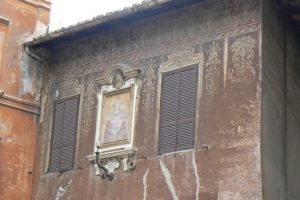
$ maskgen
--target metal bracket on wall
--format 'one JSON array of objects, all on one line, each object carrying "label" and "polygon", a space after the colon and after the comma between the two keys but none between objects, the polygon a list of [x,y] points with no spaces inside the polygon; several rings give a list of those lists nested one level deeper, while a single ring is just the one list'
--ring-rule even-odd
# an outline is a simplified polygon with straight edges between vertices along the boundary
[{"label": "metal bracket on wall", "polygon": [[136,167],[136,150],[131,149],[127,150],[122,150],[110,152],[104,152],[95,155],[86,156],[94,165],[95,169],[95,176],[99,176],[103,179],[113,180],[116,174],[118,169],[124,169],[121,171],[131,171],[135,169]]}]

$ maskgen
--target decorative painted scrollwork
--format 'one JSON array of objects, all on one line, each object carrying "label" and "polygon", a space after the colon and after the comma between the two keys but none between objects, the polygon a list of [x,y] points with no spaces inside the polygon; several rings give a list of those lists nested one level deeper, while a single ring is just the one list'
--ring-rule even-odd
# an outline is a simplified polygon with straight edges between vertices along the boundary
[{"label": "decorative painted scrollwork", "polygon": [[229,69],[228,76],[228,80],[234,83],[243,85],[244,84],[249,84],[252,82],[255,75],[255,71],[253,65],[254,53],[256,40],[252,37],[248,35],[249,36],[244,36],[239,38],[231,45],[232,59],[233,67]]},{"label": "decorative painted scrollwork", "polygon": [[220,44],[217,42],[213,41],[211,45],[209,45],[207,50],[208,58],[207,62],[205,64],[205,70],[206,74],[205,81],[205,91],[209,96],[213,96],[218,88],[219,84],[218,86],[217,78],[218,80],[220,77],[220,73],[218,69],[218,65],[221,64],[221,60],[220,56],[221,52]]}]

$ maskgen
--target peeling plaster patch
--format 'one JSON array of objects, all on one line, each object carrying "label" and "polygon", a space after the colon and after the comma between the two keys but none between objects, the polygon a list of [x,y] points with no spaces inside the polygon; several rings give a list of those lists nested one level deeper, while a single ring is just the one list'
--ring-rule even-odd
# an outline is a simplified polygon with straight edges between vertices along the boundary
[{"label": "peeling plaster patch", "polygon": [[149,170],[149,168],[148,168],[143,177],[143,185],[144,187],[143,200],[147,200],[147,178]]},{"label": "peeling plaster patch", "polygon": [[41,93],[40,92],[36,92],[35,95],[34,101],[36,102],[40,102]]},{"label": "peeling plaster patch", "polygon": [[10,129],[10,127],[5,123],[7,122],[1,121],[0,122],[0,133],[8,133]]},{"label": "peeling plaster patch", "polygon": [[237,192],[227,191],[221,191],[219,192],[218,193],[218,200],[262,200],[263,198],[261,192],[254,192],[256,191],[249,192],[251,191],[241,193]]},{"label": "peeling plaster patch", "polygon": [[40,92],[42,85],[42,69],[41,64],[32,60],[27,54],[23,54],[20,62],[21,78],[21,84],[19,90],[19,94],[20,96],[29,94],[33,96],[35,99],[39,99]]},{"label": "peeling plaster patch", "polygon": [[227,191],[222,191],[218,193],[218,200],[241,200],[243,199],[241,195],[238,193],[231,192]]},{"label": "peeling plaster patch", "polygon": [[253,152],[255,158],[256,164],[256,166],[257,174],[261,174],[261,150],[260,143],[259,139],[261,138],[256,138],[256,142],[255,140],[256,144],[255,149]]},{"label": "peeling plaster patch", "polygon": [[159,162],[160,160],[160,165],[161,169],[166,181],[168,187],[173,197],[173,200],[178,200],[178,197],[175,190],[174,186],[172,182],[170,173],[169,171],[164,164],[160,158]]},{"label": "peeling plaster patch", "polygon": [[66,192],[69,185],[71,184],[72,180],[70,180],[65,186],[61,185],[56,192],[54,199],[54,200],[58,200],[64,195],[65,195]]},{"label": "peeling plaster patch", "polygon": [[10,133],[12,128],[12,124],[11,120],[10,120],[4,116],[0,115],[0,133],[5,134],[6,134]]},{"label": "peeling plaster patch", "polygon": [[11,73],[10,76],[10,83],[16,83],[16,74],[15,73]]},{"label": "peeling plaster patch", "polygon": [[200,184],[200,178],[198,172],[198,170],[195,157],[195,150],[192,155],[193,158],[192,163],[196,179],[196,200],[199,200]]},{"label": "peeling plaster patch", "polygon": [[20,67],[23,74],[22,80],[22,84],[23,88],[22,89],[22,93],[24,94],[28,92],[30,93],[32,90],[32,82],[30,78],[29,71],[29,67],[27,63],[23,62],[21,62],[21,67]]},{"label": "peeling plaster patch", "polygon": [[59,95],[59,93],[58,88],[55,92],[55,97],[56,99]]},{"label": "peeling plaster patch", "polygon": [[47,96],[48,98],[47,94],[43,94],[41,98],[41,106],[40,117],[39,122],[42,123],[44,119],[46,109],[47,101]]},{"label": "peeling plaster patch", "polygon": [[28,33],[26,34],[24,40],[23,38],[23,42],[27,42],[32,40],[37,37],[46,33],[47,31],[48,26],[39,20],[37,20],[35,29],[34,33],[30,34],[32,33]]},{"label": "peeling plaster patch", "polygon": [[6,138],[6,143],[12,143],[12,139],[10,138]]}]

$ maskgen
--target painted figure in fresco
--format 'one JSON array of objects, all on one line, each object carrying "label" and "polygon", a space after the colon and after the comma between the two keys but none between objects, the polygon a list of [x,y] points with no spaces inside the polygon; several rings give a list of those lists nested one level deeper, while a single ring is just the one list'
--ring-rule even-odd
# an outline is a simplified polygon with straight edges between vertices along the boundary
[{"label": "painted figure in fresco", "polygon": [[112,109],[110,113],[108,113],[108,117],[105,124],[104,137],[104,143],[117,141],[125,139],[128,137],[128,125],[129,113],[128,109],[126,109],[121,101],[115,101],[112,105]]}]

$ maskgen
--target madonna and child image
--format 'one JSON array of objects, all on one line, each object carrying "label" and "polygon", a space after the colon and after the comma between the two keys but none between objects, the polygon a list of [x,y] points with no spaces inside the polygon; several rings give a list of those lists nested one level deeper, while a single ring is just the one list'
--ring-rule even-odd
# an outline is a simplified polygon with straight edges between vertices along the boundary
[{"label": "madonna and child image", "polygon": [[122,91],[114,93],[111,93],[104,95],[104,99],[102,113],[101,131],[102,139],[102,143],[106,144],[107,143],[117,142],[125,140],[128,140],[130,127],[130,121],[131,99],[131,93],[130,88]]}]

